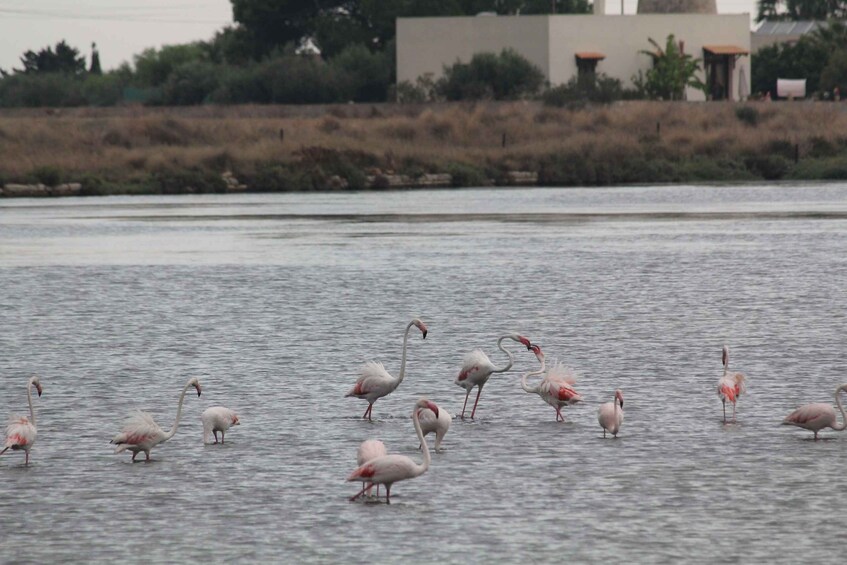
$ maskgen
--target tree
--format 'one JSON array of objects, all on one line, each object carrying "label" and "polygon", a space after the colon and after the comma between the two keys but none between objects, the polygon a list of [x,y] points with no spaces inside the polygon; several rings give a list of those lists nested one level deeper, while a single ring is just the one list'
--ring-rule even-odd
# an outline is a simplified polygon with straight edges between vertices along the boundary
[{"label": "tree", "polygon": [[85,71],[85,60],[78,50],[70,46],[63,40],[55,45],[55,51],[49,46],[37,52],[27,50],[20,59],[23,65],[23,69],[15,69],[16,72],[26,74],[52,73],[79,74]]},{"label": "tree", "polygon": [[840,92],[847,93],[847,50],[841,49],[832,54],[821,73],[819,86],[822,91],[830,92],[837,87]]},{"label": "tree", "polygon": [[444,68],[444,76],[439,80],[436,88],[439,94],[448,100],[477,100],[481,99],[512,100],[537,94],[543,84],[545,78],[542,71],[513,49],[504,49],[500,54],[488,53],[475,54],[467,64],[459,62]]},{"label": "tree", "polygon": [[91,62],[89,69],[89,74],[102,74],[102,71],[99,57],[99,53],[96,46],[96,43],[92,43],[92,47]]},{"label": "tree", "polygon": [[186,63],[205,61],[209,59],[209,49],[208,44],[200,42],[185,44],[164,46],[160,49],[148,48],[135,57],[135,77],[137,85],[150,87],[164,84],[173,70]]},{"label": "tree", "polygon": [[653,65],[645,75],[641,73],[632,79],[638,89],[651,98],[666,100],[683,100],[686,87],[693,87],[706,92],[706,86],[697,75],[701,70],[700,60],[682,52],[681,48],[677,43],[673,34],[667,37],[664,49],[652,38],[648,39],[655,49],[640,51],[653,59]]},{"label": "tree", "polygon": [[847,0],[758,0],[757,23],[766,19],[787,20],[813,20],[844,19],[847,15]]}]

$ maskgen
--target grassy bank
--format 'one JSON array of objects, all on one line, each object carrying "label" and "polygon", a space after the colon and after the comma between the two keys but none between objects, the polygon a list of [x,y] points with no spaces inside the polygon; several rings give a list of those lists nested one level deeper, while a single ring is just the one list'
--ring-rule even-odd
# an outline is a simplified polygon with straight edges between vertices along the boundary
[{"label": "grassy bank", "polygon": [[221,175],[228,170],[250,190],[268,191],[381,188],[391,184],[380,180],[387,175],[404,175],[412,180],[425,173],[449,173],[454,187],[511,183],[513,171],[537,172],[537,184],[561,186],[710,181],[847,178],[847,105],[819,103],[699,104],[645,102],[625,102],[611,106],[576,110],[547,108],[535,103],[506,103],[423,105],[254,106],[175,108],[87,108],[56,111],[26,110],[0,112],[0,184],[82,182],[82,194],[133,193],[221,192],[228,188]]}]

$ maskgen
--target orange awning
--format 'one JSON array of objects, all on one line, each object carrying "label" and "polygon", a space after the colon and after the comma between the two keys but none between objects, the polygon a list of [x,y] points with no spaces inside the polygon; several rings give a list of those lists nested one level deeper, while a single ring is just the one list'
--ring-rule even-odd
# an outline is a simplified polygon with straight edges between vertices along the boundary
[{"label": "orange awning", "polygon": [[602,60],[606,58],[605,54],[597,52],[577,52],[575,55],[577,59],[588,60]]},{"label": "orange awning", "polygon": [[749,55],[749,51],[741,47],[732,45],[704,45],[703,50],[708,53],[715,55]]}]

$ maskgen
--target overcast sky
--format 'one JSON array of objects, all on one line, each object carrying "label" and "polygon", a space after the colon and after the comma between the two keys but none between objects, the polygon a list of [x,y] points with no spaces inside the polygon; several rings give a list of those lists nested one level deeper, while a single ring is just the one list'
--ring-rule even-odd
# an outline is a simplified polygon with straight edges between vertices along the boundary
[{"label": "overcast sky", "polygon": [[[112,69],[125,61],[132,61],[134,55],[146,48],[212,38],[214,32],[232,21],[231,4],[229,0],[0,0],[0,68],[8,69],[19,64],[20,55],[27,50],[37,50],[63,39],[89,57],[91,42],[97,42],[103,69]],[[751,13],[755,11],[756,0],[717,0],[720,13]],[[607,12],[620,14],[621,0],[607,0]],[[635,13],[637,0],[623,0],[626,13]]]}]

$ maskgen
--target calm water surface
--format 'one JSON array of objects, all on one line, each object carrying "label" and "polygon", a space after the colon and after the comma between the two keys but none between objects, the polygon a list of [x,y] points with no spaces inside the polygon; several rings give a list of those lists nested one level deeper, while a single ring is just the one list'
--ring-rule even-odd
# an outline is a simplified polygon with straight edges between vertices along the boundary
[{"label": "calm water surface", "polygon": [[[0,561],[100,561],[477,562],[527,561],[552,562],[842,562],[844,553],[847,435],[825,431],[826,441],[810,442],[811,433],[777,425],[801,402],[831,401],[836,384],[847,382],[845,292],[847,277],[847,184],[807,186],[667,187],[429,191],[354,194],[229,195],[0,201],[0,417],[26,411],[25,382],[33,371],[41,375],[45,395],[36,400],[39,434],[28,469],[20,452],[0,456]],[[426,475],[394,486],[391,505],[347,502],[358,486],[347,482],[360,441],[380,437],[392,451],[418,457],[410,413],[416,398],[425,394],[456,415],[465,393],[453,383],[463,353],[480,346],[500,365],[495,338],[512,331],[522,333],[576,369],[585,403],[566,410],[567,424],[555,423],[553,409],[519,387],[520,374],[538,366],[530,352],[518,351],[514,371],[493,377],[483,392],[476,421],[455,421]],[[167,428],[174,418],[178,393],[191,375],[201,378],[203,397],[188,396],[178,435],[153,451],[153,463],[130,464],[129,454],[114,455],[108,441],[131,409],[147,409]],[[407,378],[396,392],[375,403],[373,424],[360,420],[367,403],[344,396],[365,360],[380,359],[393,374],[399,367],[402,329],[415,314],[427,321],[430,337],[410,339]],[[724,342],[732,347],[731,365],[749,376],[749,394],[740,401],[737,425],[723,425],[716,390]],[[219,403],[238,410],[243,424],[229,431],[226,446],[203,446],[199,413]],[[611,400],[615,387],[626,395],[626,418],[619,440],[603,440],[596,419],[597,404]]]}]

